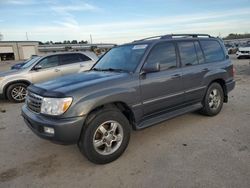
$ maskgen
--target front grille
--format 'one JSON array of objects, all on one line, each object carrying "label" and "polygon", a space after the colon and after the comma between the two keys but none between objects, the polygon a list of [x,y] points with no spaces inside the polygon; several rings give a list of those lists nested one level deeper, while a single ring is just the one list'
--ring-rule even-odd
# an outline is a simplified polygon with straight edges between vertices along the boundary
[{"label": "front grille", "polygon": [[26,99],[26,103],[29,109],[34,112],[39,113],[40,113],[41,109],[42,99],[42,97],[33,93],[29,92],[28,93]]},{"label": "front grille", "polygon": [[249,53],[249,51],[239,51],[242,53]]}]

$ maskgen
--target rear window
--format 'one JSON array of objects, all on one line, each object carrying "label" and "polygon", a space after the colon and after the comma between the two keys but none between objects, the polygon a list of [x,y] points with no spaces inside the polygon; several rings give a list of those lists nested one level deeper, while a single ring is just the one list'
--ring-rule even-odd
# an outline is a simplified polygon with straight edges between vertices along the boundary
[{"label": "rear window", "polygon": [[211,62],[221,61],[225,59],[224,58],[225,56],[222,48],[218,41],[211,40],[207,41],[209,40],[202,40],[200,41],[201,43],[202,49],[203,49],[206,61],[206,62],[210,63]]},{"label": "rear window", "polygon": [[72,63],[80,62],[83,60],[81,60],[79,55],[77,54],[63,54],[65,55],[61,55],[61,65],[71,64]]},{"label": "rear window", "polygon": [[181,61],[184,66],[188,66],[198,64],[198,62],[195,46],[193,42],[179,42],[178,44],[181,60]]}]

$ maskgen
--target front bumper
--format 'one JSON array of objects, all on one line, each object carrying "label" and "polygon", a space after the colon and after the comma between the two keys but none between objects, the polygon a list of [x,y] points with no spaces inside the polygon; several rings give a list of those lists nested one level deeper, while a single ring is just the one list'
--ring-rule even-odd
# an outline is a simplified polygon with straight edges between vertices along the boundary
[{"label": "front bumper", "polygon": [[236,56],[239,57],[250,57],[250,52],[247,52],[243,53],[238,51],[237,53],[236,51]]},{"label": "front bumper", "polygon": [[[25,104],[22,108],[22,115],[24,119],[25,122],[28,126],[35,134],[44,139],[45,139],[61,144],[73,144],[77,143],[80,137],[81,132],[83,124],[84,124],[85,116],[81,117],[65,118],[64,119],[45,116],[41,114],[37,114],[32,112],[28,109],[26,105]],[[52,135],[44,132],[44,126],[52,128],[54,128],[55,134]]]}]

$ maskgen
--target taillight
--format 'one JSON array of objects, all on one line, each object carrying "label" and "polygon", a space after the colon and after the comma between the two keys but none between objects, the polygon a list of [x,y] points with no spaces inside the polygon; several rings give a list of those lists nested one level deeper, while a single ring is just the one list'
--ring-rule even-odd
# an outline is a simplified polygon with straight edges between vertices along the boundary
[{"label": "taillight", "polygon": [[233,65],[232,72],[232,76],[235,77],[236,70],[234,66]]}]

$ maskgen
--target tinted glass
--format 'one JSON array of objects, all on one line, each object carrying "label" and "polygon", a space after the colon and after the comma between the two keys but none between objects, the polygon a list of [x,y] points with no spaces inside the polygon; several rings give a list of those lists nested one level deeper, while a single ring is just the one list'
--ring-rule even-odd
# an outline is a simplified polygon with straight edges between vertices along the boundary
[{"label": "tinted glass", "polygon": [[206,62],[213,62],[220,61],[224,59],[224,53],[220,45],[217,41],[210,40],[208,41],[202,40],[201,42],[201,46],[204,52],[205,56]]},{"label": "tinted glass", "polygon": [[81,62],[80,56],[77,54],[63,54],[65,55],[61,55],[61,65],[71,64],[72,63]]},{"label": "tinted glass", "polygon": [[59,65],[58,56],[49,56],[51,57],[47,57],[40,61],[39,64],[42,68],[42,69],[54,67]]},{"label": "tinted glass", "polygon": [[200,64],[204,63],[205,61],[202,51],[200,45],[198,41],[196,41],[194,42],[195,46],[198,60]]},{"label": "tinted glass", "polygon": [[193,42],[179,42],[178,44],[181,60],[183,66],[188,66],[198,64],[198,58],[197,60],[196,50]]},{"label": "tinted glass", "polygon": [[143,44],[139,45],[128,45],[116,47],[107,52],[98,62],[93,68],[95,69],[99,69],[103,70],[108,69],[118,69],[130,72],[134,71],[135,69],[138,65],[146,50],[147,46],[146,44]]},{"label": "tinted glass", "polygon": [[90,61],[91,59],[85,55],[83,54],[79,54],[80,60],[83,61]]},{"label": "tinted glass", "polygon": [[173,43],[160,43],[162,44],[157,44],[151,51],[147,59],[146,64],[153,64],[160,63],[161,70],[165,70],[173,68],[176,68],[176,56],[175,47]]}]

